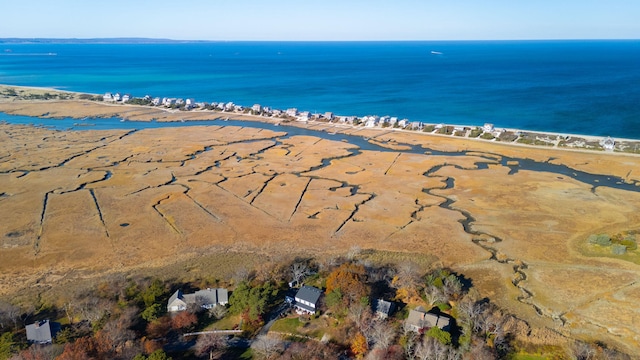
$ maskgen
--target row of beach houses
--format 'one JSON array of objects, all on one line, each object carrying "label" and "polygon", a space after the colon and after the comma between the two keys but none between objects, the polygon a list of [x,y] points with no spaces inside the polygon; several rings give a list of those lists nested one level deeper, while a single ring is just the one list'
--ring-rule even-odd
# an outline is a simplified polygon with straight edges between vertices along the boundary
[{"label": "row of beach houses", "polygon": [[[154,97],[147,95],[141,99],[153,106],[163,106],[168,108],[177,107],[182,107],[186,110],[200,109],[242,113],[249,112],[255,115],[270,117],[286,117],[300,121],[322,120],[329,121],[334,121],[351,125],[360,124],[366,127],[382,127],[387,126],[404,128],[409,127],[416,130],[421,130],[424,125],[422,122],[411,122],[407,119],[399,119],[396,117],[386,116],[368,115],[363,117],[349,116],[336,116],[333,112],[317,113],[312,113],[309,111],[300,111],[296,108],[291,108],[283,110],[255,104],[251,107],[246,107],[230,102],[196,102],[193,98],[184,99],[180,98]],[[108,92],[103,95],[103,101],[115,103],[126,103],[134,99],[130,94],[114,93]]]},{"label": "row of beach houses", "polygon": [[[312,113],[308,111],[299,111],[296,107],[282,110],[256,104],[251,107],[246,107],[230,102],[196,102],[194,98],[181,99],[183,98],[153,97],[147,95],[142,98],[134,98],[129,94],[124,94],[107,92],[103,96],[103,101],[115,103],[127,103],[135,99],[142,100],[141,104],[146,104],[154,106],[162,106],[168,108],[177,108],[187,110],[209,110],[238,113],[248,113],[265,117],[274,117],[305,122],[315,120],[334,122],[349,125],[360,125],[366,128],[396,128],[420,131],[424,130],[427,124],[417,121],[411,121],[390,116],[367,115],[362,117],[352,116],[337,116],[331,112],[319,113]],[[484,133],[491,134],[497,139],[505,129],[496,129],[492,123],[486,123],[481,129]],[[612,138],[608,137],[601,140],[599,145],[606,151],[613,151],[616,144]],[[453,133],[465,135],[470,128],[461,126],[453,126]],[[430,132],[439,132],[446,124],[437,124],[429,126]]]}]

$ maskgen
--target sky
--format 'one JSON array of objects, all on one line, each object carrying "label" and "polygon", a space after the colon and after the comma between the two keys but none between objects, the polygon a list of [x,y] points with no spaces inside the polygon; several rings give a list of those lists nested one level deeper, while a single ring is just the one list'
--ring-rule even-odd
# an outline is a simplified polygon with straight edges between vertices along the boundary
[{"label": "sky", "polygon": [[125,0],[90,1],[86,0],[23,0],[19,1],[4,1],[1,6],[0,38],[83,38],[138,37],[190,40],[348,41],[353,40],[497,40],[566,39],[640,39],[640,0],[360,0],[326,0],[322,1],[300,0]]}]

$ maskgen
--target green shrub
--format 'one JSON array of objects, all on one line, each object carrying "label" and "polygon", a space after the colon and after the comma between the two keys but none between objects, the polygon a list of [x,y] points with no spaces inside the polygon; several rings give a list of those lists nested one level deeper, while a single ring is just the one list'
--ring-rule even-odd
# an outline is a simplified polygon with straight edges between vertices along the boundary
[{"label": "green shrub", "polygon": [[483,130],[481,128],[477,127],[473,129],[472,129],[469,135],[469,137],[476,138],[482,134],[483,132]]},{"label": "green shrub", "polygon": [[628,250],[637,250],[638,248],[638,244],[635,240],[626,238],[628,239],[621,240],[620,244],[625,246],[627,249]]},{"label": "green shrub", "polygon": [[444,302],[440,302],[435,304],[441,311],[447,311],[451,309],[451,307],[448,303]]},{"label": "green shrub", "polygon": [[611,250],[612,254],[617,255],[621,255],[625,254],[627,249],[626,246],[619,244],[614,244],[611,246]]},{"label": "green shrub", "polygon": [[479,137],[486,140],[491,140],[495,138],[495,136],[493,134],[489,133],[484,133]]},{"label": "green shrub", "polygon": [[613,243],[611,243],[611,238],[609,235],[605,234],[600,234],[598,235],[592,234],[587,239],[590,244],[598,245],[603,246],[609,246]]},{"label": "green shrub", "polygon": [[424,334],[428,336],[434,338],[444,345],[450,345],[451,343],[451,334],[446,331],[434,326]]}]

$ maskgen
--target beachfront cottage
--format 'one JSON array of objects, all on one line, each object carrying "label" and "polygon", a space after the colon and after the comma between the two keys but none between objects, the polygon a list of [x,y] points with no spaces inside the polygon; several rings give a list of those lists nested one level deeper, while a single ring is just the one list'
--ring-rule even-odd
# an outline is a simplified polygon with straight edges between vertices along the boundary
[{"label": "beachfront cottage", "polygon": [[119,93],[115,93],[117,94],[113,95],[112,99],[117,102],[121,100],[121,94]]},{"label": "beachfront cottage", "polygon": [[397,122],[398,126],[398,127],[403,128],[405,128],[407,126],[408,120],[406,119],[402,119]]},{"label": "beachfront cottage", "polygon": [[188,109],[196,107],[196,104],[195,99],[191,98],[189,98],[185,100],[185,105]]},{"label": "beachfront cottage", "polygon": [[128,102],[131,98],[132,97],[128,94],[126,94],[122,96],[122,102],[124,103]]},{"label": "beachfront cottage", "polygon": [[488,133],[492,133],[494,130],[494,125],[490,123],[485,123],[483,126],[483,130]]},{"label": "beachfront cottage", "polygon": [[334,118],[334,114],[331,112],[325,112],[324,117],[325,119],[329,120],[333,120]]},{"label": "beachfront cottage", "polygon": [[257,114],[262,112],[262,106],[259,104],[254,104],[252,107],[252,111]]},{"label": "beachfront cottage", "polygon": [[43,320],[26,326],[26,336],[28,341],[37,344],[50,344],[61,326],[57,323],[47,320]]},{"label": "beachfront cottage", "polygon": [[311,115],[309,111],[303,111],[305,112],[301,112],[298,117],[298,120],[303,121],[308,121],[310,119]]},{"label": "beachfront cottage", "polygon": [[366,115],[363,119],[363,121],[365,125],[365,127],[374,127],[376,124],[376,118],[372,116],[366,117]]},{"label": "beachfront cottage", "polygon": [[615,147],[615,142],[613,138],[609,137],[606,138],[600,141],[600,145],[602,146],[604,150],[609,151],[613,151]]},{"label": "beachfront cottage", "polygon": [[298,114],[298,109],[296,108],[291,108],[286,110],[286,115],[293,117],[296,117]]},{"label": "beachfront cottage", "polygon": [[305,285],[300,288],[296,294],[294,300],[294,307],[297,313],[302,314],[315,314],[317,307],[318,302],[322,293],[320,289],[310,286]]},{"label": "beachfront cottage", "polygon": [[156,106],[160,105],[162,100],[158,97],[157,97],[153,99],[152,102],[153,105]]},{"label": "beachfront cottage", "polygon": [[409,315],[405,321],[405,328],[408,330],[421,333],[433,327],[437,327],[448,332],[450,328],[450,319],[443,315],[425,311],[422,307],[418,307],[410,311]]},{"label": "beachfront cottage", "polygon": [[173,312],[184,311],[190,306],[195,306],[199,308],[210,309],[219,305],[226,305],[228,302],[228,289],[220,288],[213,289],[209,288],[205,290],[199,290],[191,294],[185,294],[179,289],[172,295],[168,301],[167,308],[167,312]]},{"label": "beachfront cottage", "polygon": [[108,93],[105,93],[103,97],[103,101],[114,101],[113,96],[110,92],[106,92]]}]

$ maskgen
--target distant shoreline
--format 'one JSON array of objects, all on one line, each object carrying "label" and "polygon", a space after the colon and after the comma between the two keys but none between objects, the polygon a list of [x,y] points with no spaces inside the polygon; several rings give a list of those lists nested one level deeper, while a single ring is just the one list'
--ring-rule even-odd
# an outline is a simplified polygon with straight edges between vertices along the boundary
[{"label": "distant shoreline", "polygon": [[192,43],[210,43],[233,42],[244,43],[248,42],[263,43],[400,43],[404,42],[425,43],[464,42],[638,42],[640,39],[628,38],[576,39],[467,39],[463,40],[457,39],[437,39],[403,40],[398,39],[392,40],[276,40],[253,40],[249,39],[239,40],[211,39],[213,40],[193,39],[146,38],[142,37],[91,38],[30,38],[9,37],[5,38],[0,38],[0,44],[169,44]]},{"label": "distant shoreline", "polygon": [[[398,128],[387,126],[367,126],[342,122],[336,119],[345,118],[350,118],[362,119],[352,116],[340,116],[336,115],[334,120],[330,121],[320,118],[316,118],[305,120],[290,116],[285,116],[283,110],[281,116],[266,116],[244,112],[208,110],[201,109],[187,110],[171,109],[162,105],[158,106],[133,104],[128,104],[120,102],[80,99],[80,94],[95,97],[103,97],[99,94],[64,90],[53,88],[0,84],[0,104],[17,101],[27,103],[43,102],[52,100],[36,100],[23,97],[37,97],[47,93],[70,94],[72,98],[53,99],[59,101],[81,101],[85,100],[106,106],[127,106],[145,108],[171,113],[198,114],[209,113],[224,116],[233,116],[236,120],[251,121],[259,121],[271,123],[286,123],[293,126],[300,126],[306,124],[325,124],[333,128],[340,129],[400,131],[448,138],[473,140],[488,143],[523,146],[528,146],[545,149],[592,151],[603,153],[640,155],[640,143],[638,139],[612,138],[590,135],[573,134],[508,128],[483,129],[479,126],[455,124],[437,124],[420,122],[421,130],[416,129]],[[615,149],[603,149],[602,142],[610,138],[617,144]],[[12,90],[23,93],[15,96],[12,100],[6,93]],[[472,131],[482,130],[482,134],[471,136]],[[630,147],[632,151],[624,151],[620,146]],[[196,121],[200,119],[182,119],[178,121]],[[464,134],[454,133],[460,129],[464,129]],[[132,122],[146,120],[125,119]],[[444,131],[454,129],[453,134]],[[19,113],[15,112],[16,115],[32,116]],[[433,131],[425,131],[432,127]],[[567,144],[568,139],[573,142]],[[44,116],[33,116],[42,118]],[[67,116],[72,118],[76,116]]]}]

